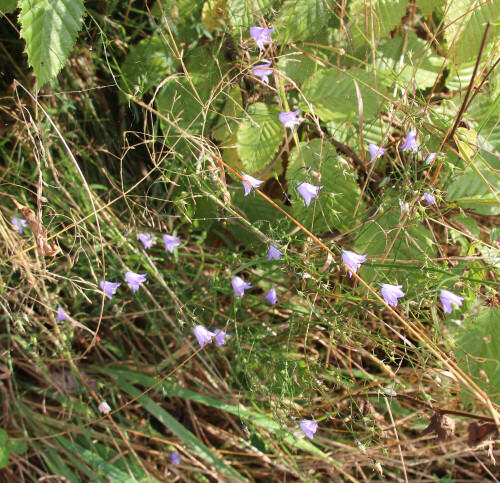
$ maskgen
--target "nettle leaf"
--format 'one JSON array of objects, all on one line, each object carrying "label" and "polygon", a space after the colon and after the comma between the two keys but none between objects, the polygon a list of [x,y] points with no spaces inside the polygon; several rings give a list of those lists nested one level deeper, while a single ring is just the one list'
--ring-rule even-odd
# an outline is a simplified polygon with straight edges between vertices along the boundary
[{"label": "nettle leaf", "polygon": [[256,103],[249,106],[247,113],[248,117],[240,126],[237,133],[238,144],[237,149],[245,169],[248,174],[254,174],[266,167],[272,160],[274,156],[284,139],[284,128],[278,117],[280,112],[279,106],[275,105],[269,106],[263,103]]},{"label": "nettle leaf", "polygon": [[404,37],[398,36],[390,40],[384,39],[378,47],[380,55],[377,64],[378,69],[399,82],[406,89],[414,77],[416,84],[416,88],[423,89],[433,86],[439,74],[442,63],[442,59],[435,55],[427,43],[419,39],[413,31],[406,31]]},{"label": "nettle leaf", "polygon": [[421,225],[418,219],[412,219],[401,222],[401,209],[395,192],[389,199],[381,204],[375,215],[363,224],[354,243],[354,248],[359,254],[368,254],[368,260],[376,258],[375,262],[380,262],[381,267],[373,268],[362,265],[360,270],[362,277],[366,280],[375,280],[379,282],[384,282],[388,279],[397,280],[399,284],[406,282],[409,288],[419,282],[421,283],[425,276],[419,265],[411,267],[406,264],[398,264],[398,261],[415,261],[428,262],[430,258],[435,256],[435,246],[431,232]]},{"label": "nettle leaf", "polygon": [[[358,98],[355,85],[355,81],[358,84],[363,102],[363,112],[364,118],[374,117],[384,102],[384,97],[370,87],[376,85],[378,86],[378,91],[384,94],[386,86],[390,85],[389,80],[383,75],[377,76],[377,84],[374,83],[374,74],[366,71],[342,72],[335,69],[325,69],[319,71],[304,83],[302,91],[307,100],[312,103],[315,113],[325,122],[332,120],[357,120],[359,113]],[[305,111],[310,112],[307,104],[305,103],[300,106]]]},{"label": "nettle leaf", "polygon": [[[500,404],[500,308],[485,309],[478,314],[467,317],[463,322],[464,333],[455,343],[455,354],[459,367],[474,380],[477,385],[486,392],[494,403]],[[469,393],[464,391],[460,394],[466,404],[472,402],[473,396]]]},{"label": "nettle leaf", "polygon": [[[488,2],[484,2],[479,0],[453,0],[447,7],[443,21],[447,27],[445,31],[445,37],[447,42],[454,52],[450,57],[450,64],[459,64],[476,58],[478,54],[487,23],[500,17],[500,1],[496,0]],[[492,24],[488,35],[487,44],[498,42],[500,33],[500,26]]]},{"label": "nettle leaf", "polygon": [[408,0],[374,0],[370,2],[363,0],[353,0],[350,4],[350,18],[349,27],[354,44],[358,49],[374,38],[376,44],[381,39],[385,37],[398,25],[405,14],[408,6]]},{"label": "nettle leaf", "polygon": [[28,55],[29,64],[32,66],[40,87],[52,78],[56,76],[65,64],[72,48],[76,41],[77,35],[83,22],[84,5],[82,0],[20,0],[19,5],[21,9],[19,20],[22,26],[21,36],[26,42],[25,51]]},{"label": "nettle leaf", "polygon": [[[357,176],[355,172],[347,162],[337,155],[333,146],[318,139],[315,139],[308,143],[301,143],[300,149],[294,148],[290,154],[287,172],[287,179],[290,180],[289,195],[294,200],[293,209],[294,217],[307,228],[313,230],[316,235],[334,230],[345,231],[354,221],[356,206],[361,195],[360,189],[357,183]],[[319,191],[318,197],[313,200],[308,208],[295,188],[302,182],[308,182],[316,186],[321,185],[325,186]],[[364,214],[365,205],[361,202],[356,215]],[[313,176],[303,166],[321,175],[321,177]]]},{"label": "nettle leaf", "polygon": [[303,41],[310,38],[315,38],[321,36],[331,17],[334,6],[334,2],[328,7],[326,0],[285,0],[278,17],[273,24],[276,25],[276,36],[282,44],[291,41]]},{"label": "nettle leaf", "polygon": [[259,26],[259,20],[262,16],[265,17],[270,10],[273,0],[255,0],[251,2],[247,0],[228,0],[229,18],[232,25],[235,28],[247,29],[255,25]]}]

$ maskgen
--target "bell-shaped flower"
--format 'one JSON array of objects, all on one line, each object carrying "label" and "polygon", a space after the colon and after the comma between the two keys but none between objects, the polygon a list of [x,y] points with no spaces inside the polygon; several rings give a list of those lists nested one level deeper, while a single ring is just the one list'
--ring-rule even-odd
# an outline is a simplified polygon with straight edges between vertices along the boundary
[{"label": "bell-shaped flower", "polygon": [[102,289],[109,298],[111,300],[112,296],[116,294],[117,288],[122,284],[120,283],[115,283],[107,281],[101,281],[99,285],[100,285],[101,291]]},{"label": "bell-shaped flower", "polygon": [[287,112],[283,112],[279,114],[279,120],[283,123],[285,127],[289,127],[292,131],[294,130],[294,126],[300,124],[300,120],[297,117],[300,111],[300,108],[295,111]]},{"label": "bell-shaped flower", "polygon": [[14,217],[11,221],[12,225],[16,226],[17,228],[17,232],[20,234],[24,233],[23,232],[23,228],[25,228],[29,225],[28,224],[27,220],[18,218],[19,217]]},{"label": "bell-shaped flower", "polygon": [[145,282],[146,280],[146,273],[142,274],[139,274],[131,271],[127,271],[125,275],[125,278],[128,284],[133,291],[134,294],[140,287],[140,284]]},{"label": "bell-shaped flower", "polygon": [[267,84],[269,84],[269,76],[272,74],[273,70],[272,68],[268,68],[271,66],[271,62],[267,61],[260,65],[255,66],[252,70],[253,74],[258,77],[260,77],[261,80]]},{"label": "bell-shaped flower", "polygon": [[440,299],[445,313],[451,313],[453,309],[452,304],[456,304],[457,306],[461,306],[463,302],[464,298],[457,295],[447,290],[441,290],[440,295]]},{"label": "bell-shaped flower", "polygon": [[367,258],[366,255],[360,255],[348,250],[344,250],[342,253],[342,259],[344,263],[349,269],[349,277],[352,277],[352,272],[357,273],[360,264],[365,262]]},{"label": "bell-shaped flower", "polygon": [[250,35],[255,41],[261,51],[264,49],[264,44],[273,42],[270,35],[275,29],[270,29],[254,26],[249,29]]},{"label": "bell-shaped flower", "polygon": [[425,164],[428,165],[432,163],[435,159],[437,154],[438,153],[434,152],[428,155],[425,161]]},{"label": "bell-shaped flower", "polygon": [[314,421],[310,420],[304,420],[299,423],[300,428],[306,435],[308,437],[313,441],[313,437],[316,432],[318,427],[318,423]]},{"label": "bell-shaped flower", "polygon": [[417,136],[416,131],[412,130],[409,130],[407,134],[404,142],[401,146],[402,151],[410,150],[416,152],[420,149],[416,141]]},{"label": "bell-shaped flower", "polygon": [[404,297],[405,293],[401,291],[402,285],[381,284],[381,292],[384,299],[387,304],[393,307],[397,307],[398,303],[398,298]]},{"label": "bell-shaped flower", "polygon": [[57,322],[66,320],[68,318],[64,308],[59,307],[57,310],[57,314],[56,319]]},{"label": "bell-shaped flower", "polygon": [[155,241],[154,237],[152,235],[144,233],[138,233],[138,238],[142,243],[144,245],[144,249],[148,249],[152,246],[154,245]]},{"label": "bell-shaped flower", "polygon": [[243,181],[244,192],[244,196],[247,196],[252,190],[253,189],[258,189],[259,187],[264,181],[259,180],[247,174],[243,174],[242,177],[245,181]]},{"label": "bell-shaped flower", "polygon": [[267,260],[269,260],[274,259],[279,260],[282,253],[281,251],[272,245],[269,245],[268,252]]},{"label": "bell-shaped flower", "polygon": [[319,190],[323,188],[323,186],[316,186],[306,182],[302,182],[297,188],[297,190],[302,197],[303,197],[307,207],[309,207],[312,198],[317,197]]},{"label": "bell-shaped flower", "polygon": [[98,406],[98,408],[99,412],[105,415],[107,415],[110,411],[111,413],[111,407],[104,401],[102,401]]},{"label": "bell-shaped flower", "polygon": [[195,336],[200,346],[201,347],[202,347],[207,343],[212,343],[212,339],[214,338],[216,334],[208,330],[204,327],[201,325],[197,325],[193,330]]},{"label": "bell-shaped flower", "polygon": [[169,253],[173,253],[175,247],[180,245],[180,237],[179,237],[172,236],[167,234],[163,236],[163,240],[165,245],[165,250],[171,252]]},{"label": "bell-shaped flower", "polygon": [[233,336],[226,333],[225,331],[221,330],[216,330],[215,333],[215,340],[219,347],[222,347],[225,343],[227,338],[232,338]]},{"label": "bell-shaped flower", "polygon": [[435,203],[436,199],[436,198],[432,193],[426,192],[425,191],[424,196],[425,199],[428,204],[432,204]]},{"label": "bell-shaped flower", "polygon": [[278,299],[276,291],[274,288],[271,288],[268,292],[266,296],[262,298],[268,302],[272,305],[276,304],[278,301]]},{"label": "bell-shaped flower", "polygon": [[180,463],[181,463],[182,459],[180,455],[177,452],[173,451],[170,456],[171,458],[171,465],[174,466]]},{"label": "bell-shaped flower", "polygon": [[244,294],[244,290],[252,288],[252,286],[241,278],[237,276],[236,276],[232,279],[231,283],[234,293],[235,298],[237,296],[242,297]]},{"label": "bell-shaped flower", "polygon": [[373,163],[377,157],[384,155],[388,148],[382,148],[375,144],[369,144],[368,148],[371,158],[370,162]]}]

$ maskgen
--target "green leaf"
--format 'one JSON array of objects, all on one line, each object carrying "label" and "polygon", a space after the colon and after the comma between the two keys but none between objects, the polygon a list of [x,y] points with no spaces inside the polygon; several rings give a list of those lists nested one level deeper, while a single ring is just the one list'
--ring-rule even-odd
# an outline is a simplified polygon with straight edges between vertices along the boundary
[{"label": "green leaf", "polygon": [[[355,84],[357,81],[363,100],[363,114],[366,119],[376,115],[384,100],[376,91],[369,87],[375,85],[373,74],[365,71],[349,72],[342,72],[335,69],[325,69],[320,71],[305,82],[302,90],[305,97],[313,106],[315,114],[325,122],[332,120],[357,120],[359,111],[358,100]],[[382,91],[385,85],[389,85],[388,79],[381,75],[377,77],[378,91]],[[305,111],[310,112],[309,106],[305,103],[300,106]]]},{"label": "green leaf", "polygon": [[0,429],[0,446],[4,446],[6,443],[8,439],[8,435],[6,431],[1,428]]},{"label": "green leaf", "polygon": [[19,440],[9,440],[7,444],[8,449],[12,452],[19,454],[25,453],[27,450],[27,445],[25,441]]},{"label": "green leaf", "polygon": [[[316,235],[334,230],[345,231],[353,221],[356,206],[361,195],[360,189],[357,183],[357,175],[347,162],[336,155],[335,149],[328,143],[324,143],[319,139],[315,139],[308,143],[301,143],[299,151],[296,147],[290,152],[289,165],[287,171],[287,179],[291,181],[289,192],[295,192],[297,201],[293,204],[294,217],[308,229],[312,229]],[[304,181],[317,185],[324,185],[316,199],[307,207],[300,196],[296,191],[297,186]],[[304,165],[322,176],[313,178],[310,173],[304,169]],[[357,214],[364,213],[364,204],[360,203]]]},{"label": "green leaf", "polygon": [[0,12],[1,12],[0,17],[1,19],[2,14],[12,13],[17,7],[18,0],[0,0]]},{"label": "green leaf", "polygon": [[249,106],[247,113],[248,117],[239,127],[237,135],[238,143],[237,150],[247,174],[254,174],[258,171],[266,167],[272,160],[274,156],[284,139],[284,130],[283,125],[278,118],[280,111],[277,105],[269,105],[262,103],[256,103]]},{"label": "green leaf", "polygon": [[443,0],[418,0],[417,5],[420,10],[424,16],[425,16],[429,15],[432,11],[439,7],[443,7],[444,3],[443,4]]},{"label": "green leaf", "polygon": [[[492,308],[466,318],[463,323],[464,333],[456,342],[455,354],[460,368],[473,379],[476,384],[489,395],[494,403],[500,403],[500,308]],[[466,403],[472,402],[472,395],[464,391],[461,395]]]},{"label": "green leaf", "polygon": [[[454,50],[453,54],[449,56],[450,60],[450,64],[458,64],[477,58],[486,27],[488,21],[496,19],[500,16],[500,0],[495,0],[486,2],[479,0],[455,0],[449,3],[449,7],[445,10],[444,23],[449,26],[445,31],[445,37],[448,44]],[[489,32],[487,43],[489,44],[498,41],[500,32],[500,26],[492,25]]]},{"label": "green leaf", "polygon": [[245,30],[255,25],[259,26],[259,19],[266,16],[269,11],[272,4],[272,0],[255,0],[251,2],[247,0],[229,0],[228,2],[229,18],[232,26],[237,29],[241,28]]},{"label": "green leaf", "polygon": [[65,64],[72,48],[76,41],[77,35],[83,22],[84,5],[82,0],[20,0],[19,4],[21,8],[19,19],[22,26],[21,36],[26,42],[25,51],[28,55],[29,64],[32,66],[38,81],[39,88],[52,78],[56,76]]},{"label": "green leaf", "polygon": [[301,84],[315,73],[322,68],[312,56],[313,55],[318,57],[322,54],[318,53],[315,53],[310,56],[304,54],[304,52],[291,52],[286,56],[280,59],[278,65],[280,73],[296,82],[296,83]]},{"label": "green leaf", "polygon": [[0,449],[0,469],[6,467],[9,463],[10,457],[10,453],[9,449],[5,446],[1,446]]}]

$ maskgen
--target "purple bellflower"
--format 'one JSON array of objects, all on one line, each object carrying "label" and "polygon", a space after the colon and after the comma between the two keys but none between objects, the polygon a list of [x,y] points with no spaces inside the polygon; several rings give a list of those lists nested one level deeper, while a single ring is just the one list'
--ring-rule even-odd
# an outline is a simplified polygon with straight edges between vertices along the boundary
[{"label": "purple bellflower", "polygon": [[165,250],[171,252],[169,253],[173,253],[175,247],[180,245],[180,237],[179,237],[172,236],[167,234],[163,236],[163,240],[165,245]]},{"label": "purple bellflower", "polygon": [[314,421],[310,420],[302,420],[299,424],[300,428],[306,435],[308,437],[313,441],[313,437],[316,432],[318,427],[318,423]]},{"label": "purple bellflower", "polygon": [[398,303],[398,298],[404,297],[405,293],[401,291],[402,285],[381,284],[381,292],[384,299],[387,304],[393,307],[397,307]]},{"label": "purple bellflower", "polygon": [[212,343],[212,340],[216,334],[208,330],[204,327],[201,325],[197,325],[193,330],[195,336],[201,348],[202,347],[207,343]]},{"label": "purple bellflower", "polygon": [[278,301],[278,299],[276,291],[274,288],[271,288],[268,292],[266,296],[262,298],[268,302],[272,305],[276,304]]},{"label": "purple bellflower", "polygon": [[371,157],[370,162],[373,163],[376,159],[376,158],[384,155],[388,148],[382,148],[375,144],[369,144],[368,149],[369,152]]},{"label": "purple bellflower", "polygon": [[344,250],[342,253],[342,259],[344,263],[349,269],[349,277],[352,278],[352,272],[357,273],[357,271],[360,266],[360,264],[365,262],[367,258],[366,255],[360,255],[348,250]]},{"label": "purple bellflower", "polygon": [[64,309],[64,308],[59,307],[57,310],[57,314],[56,321],[58,322],[66,320],[68,317]]},{"label": "purple bellflower", "polygon": [[138,238],[142,243],[144,245],[144,249],[148,249],[152,246],[154,245],[155,241],[152,235],[144,233],[138,233]]},{"label": "purple bellflower", "polygon": [[259,187],[264,181],[259,180],[247,174],[243,174],[242,176],[245,181],[243,181],[244,193],[245,191],[244,196],[247,196],[252,190],[253,189],[258,189]]},{"label": "purple bellflower", "polygon": [[302,182],[297,188],[297,190],[302,197],[303,197],[307,207],[309,207],[312,198],[317,197],[319,190],[323,188],[323,185],[319,186],[316,186],[306,182]]},{"label": "purple bellflower", "polygon": [[17,232],[20,234],[24,233],[23,232],[23,228],[27,227],[29,225],[28,224],[27,220],[18,218],[19,217],[14,217],[11,221],[12,224],[17,227]]},{"label": "purple bellflower", "polygon": [[443,306],[444,312],[449,314],[453,311],[452,303],[458,305],[456,306],[461,306],[463,302],[464,298],[457,295],[447,290],[441,290],[440,295],[440,299]]},{"label": "purple bellflower", "polygon": [[432,163],[435,159],[437,154],[435,151],[434,153],[430,153],[427,157],[425,161],[425,164],[428,165]]},{"label": "purple bellflower", "polygon": [[261,51],[264,49],[264,44],[273,42],[270,35],[275,29],[260,28],[262,27],[254,26],[249,29],[250,35],[255,41]]},{"label": "purple bellflower", "polygon": [[225,331],[221,330],[216,330],[215,333],[215,340],[219,347],[222,347],[225,343],[227,338],[232,338],[233,336],[226,333]]},{"label": "purple bellflower", "polygon": [[300,108],[295,111],[287,112],[283,112],[279,114],[279,120],[283,123],[285,127],[289,127],[293,132],[295,125],[299,125],[300,123],[299,119],[297,117],[300,111]]},{"label": "purple bellflower", "polygon": [[109,298],[111,300],[113,295],[115,295],[118,288],[121,284],[122,283],[115,283],[107,281],[101,281],[99,285],[100,285],[101,291],[102,289]]},{"label": "purple bellflower", "polygon": [[139,274],[131,271],[127,271],[125,275],[125,278],[128,284],[133,291],[134,294],[140,287],[140,284],[145,282],[146,280],[146,273],[142,274]]},{"label": "purple bellflower", "polygon": [[237,296],[242,297],[244,294],[244,290],[252,288],[252,286],[241,278],[237,276],[236,276],[232,279],[231,284],[234,291],[234,296],[236,297]]},{"label": "purple bellflower", "polygon": [[431,204],[435,203],[436,199],[434,195],[432,193],[426,192],[424,194],[425,201],[429,204]]},{"label": "purple bellflower", "polygon": [[273,245],[269,245],[268,252],[267,260],[269,260],[274,259],[279,260],[281,255],[283,255],[281,251],[274,246]]},{"label": "purple bellflower", "polygon": [[269,61],[267,61],[260,65],[255,66],[252,70],[253,74],[258,77],[264,82],[269,85],[269,76],[272,74],[273,70],[272,68],[268,68],[273,64]]},{"label": "purple bellflower", "polygon": [[98,409],[102,414],[107,415],[110,411],[111,413],[111,407],[104,401],[103,401],[98,405]]},{"label": "purple bellflower", "polygon": [[174,450],[171,454],[171,465],[174,466],[180,463],[181,463],[182,459],[180,455],[176,452]]},{"label": "purple bellflower", "polygon": [[416,137],[417,137],[416,131],[412,130],[409,130],[407,134],[404,142],[401,147],[402,151],[410,150],[416,152],[420,149],[416,141]]}]

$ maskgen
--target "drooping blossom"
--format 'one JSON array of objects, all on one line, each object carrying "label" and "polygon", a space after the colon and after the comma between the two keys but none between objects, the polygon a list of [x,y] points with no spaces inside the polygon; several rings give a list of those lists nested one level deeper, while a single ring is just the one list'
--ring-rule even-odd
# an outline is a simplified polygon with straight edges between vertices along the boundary
[{"label": "drooping blossom", "polygon": [[234,296],[236,297],[237,296],[242,297],[244,294],[244,290],[252,288],[252,286],[241,278],[237,276],[236,276],[232,279],[231,284],[234,291]]},{"label": "drooping blossom", "polygon": [[212,340],[216,334],[210,331],[201,325],[197,325],[193,330],[195,336],[200,346],[201,347],[202,347],[207,343],[212,343]]},{"label": "drooping blossom", "polygon": [[289,127],[293,132],[295,125],[299,125],[300,123],[299,119],[297,117],[300,111],[300,108],[295,111],[287,112],[283,112],[279,114],[279,120],[283,123],[285,127]]},{"label": "drooping blossom", "polygon": [[247,196],[252,190],[253,189],[258,189],[259,187],[264,181],[259,180],[247,174],[243,174],[242,177],[245,181],[243,181],[244,192],[244,196]]},{"label": "drooping blossom", "polygon": [[133,291],[134,294],[140,287],[140,284],[145,282],[146,280],[146,273],[142,274],[139,274],[131,271],[127,271],[125,275],[125,278],[128,284]]},{"label": "drooping blossom", "polygon": [[353,277],[351,272],[357,273],[357,271],[360,266],[360,264],[365,262],[367,258],[366,255],[360,255],[348,250],[344,250],[342,253],[342,259],[344,263],[349,269],[349,277]]},{"label": "drooping blossom", "polygon": [[456,306],[461,306],[463,302],[464,298],[457,295],[447,290],[441,290],[440,295],[440,299],[443,306],[444,312],[449,314],[453,311],[452,303],[458,305]]},{"label": "drooping blossom", "polygon": [[264,44],[273,42],[270,35],[275,29],[270,29],[254,26],[249,29],[250,35],[255,41],[261,51],[264,49]]},{"label": "drooping blossom", "polygon": [[383,148],[378,146],[378,145],[371,143],[373,144],[369,144],[368,148],[371,158],[370,162],[373,163],[377,157],[384,155],[388,148]]},{"label": "drooping blossom", "polygon": [[269,245],[268,252],[267,260],[269,260],[274,259],[279,260],[281,255],[282,255],[282,252],[274,246],[273,245]]},{"label": "drooping blossom", "polygon": [[182,460],[181,456],[176,452],[174,450],[171,454],[171,465],[174,466],[180,463]]},{"label": "drooping blossom", "polygon": [[163,236],[163,240],[165,245],[165,250],[171,252],[169,253],[173,253],[175,247],[180,245],[180,237],[179,237],[172,236],[167,234]]},{"label": "drooping blossom", "polygon": [[66,320],[68,318],[64,308],[59,307],[57,310],[57,314],[56,319],[57,322]]},{"label": "drooping blossom", "polygon": [[98,409],[102,414],[107,415],[110,411],[111,413],[111,407],[104,401],[103,401],[98,405]]},{"label": "drooping blossom", "polygon": [[215,340],[219,347],[222,347],[225,343],[227,338],[232,338],[233,336],[226,333],[225,331],[221,330],[217,330],[215,331],[216,337],[215,335]]},{"label": "drooping blossom", "polygon": [[316,186],[306,182],[302,182],[297,188],[297,190],[302,197],[303,197],[307,207],[309,207],[312,198],[317,197],[319,190],[323,188],[323,185],[319,186]]},{"label": "drooping blossom", "polygon": [[20,234],[24,233],[23,232],[23,228],[27,227],[29,225],[28,224],[27,220],[18,218],[19,217],[14,217],[11,221],[12,224],[17,227],[17,232]]},{"label": "drooping blossom", "polygon": [[404,142],[401,146],[402,151],[411,150],[415,152],[419,150],[419,147],[416,141],[416,137],[417,137],[416,131],[412,130],[409,130],[407,134]]},{"label": "drooping blossom", "polygon": [[100,285],[101,291],[102,289],[109,298],[111,300],[112,296],[116,294],[117,288],[122,284],[120,283],[115,283],[107,281],[101,281],[99,285]]},{"label": "drooping blossom", "polygon": [[155,241],[153,236],[149,234],[143,233],[138,233],[138,238],[142,243],[144,245],[144,249],[148,249],[152,246],[154,245]]},{"label": "drooping blossom", "polygon": [[432,193],[426,192],[424,193],[424,197],[426,201],[428,204],[432,204],[435,203],[436,199],[434,195]]},{"label": "drooping blossom", "polygon": [[401,289],[402,285],[381,284],[381,292],[383,297],[387,304],[393,307],[397,307],[398,303],[398,298],[404,297],[405,293]]},{"label": "drooping blossom", "polygon": [[299,423],[300,428],[306,435],[308,437],[313,441],[313,437],[316,432],[318,427],[318,423],[314,421],[310,420],[304,420]]},{"label": "drooping blossom", "polygon": [[273,69],[268,67],[272,64],[269,60],[260,65],[255,66],[252,70],[253,74],[258,77],[260,77],[261,80],[267,84],[269,84],[269,76],[273,73]]},{"label": "drooping blossom", "polygon": [[272,305],[276,304],[278,301],[278,299],[276,291],[274,288],[271,288],[268,292],[264,299]]},{"label": "drooping blossom", "polygon": [[428,165],[432,163],[436,157],[437,153],[435,152],[433,152],[428,155],[425,161],[425,164]]}]

